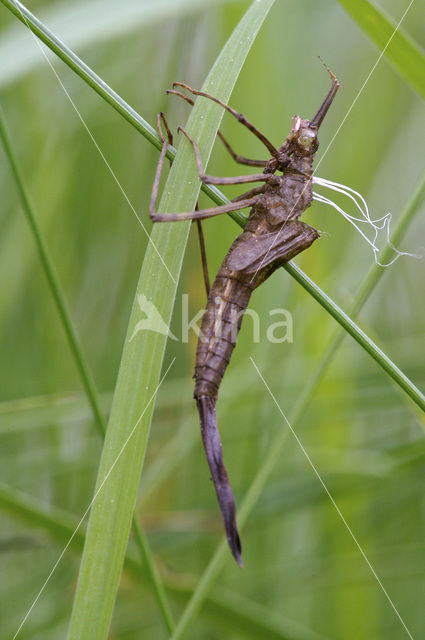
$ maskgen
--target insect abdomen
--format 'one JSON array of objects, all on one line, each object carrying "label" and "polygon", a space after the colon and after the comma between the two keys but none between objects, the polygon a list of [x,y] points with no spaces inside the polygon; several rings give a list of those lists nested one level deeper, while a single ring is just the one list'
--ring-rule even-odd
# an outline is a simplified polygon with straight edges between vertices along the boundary
[{"label": "insect abdomen", "polygon": [[196,398],[203,396],[217,397],[218,389],[235,346],[242,319],[254,287],[247,278],[237,277],[243,275],[237,272],[229,272],[223,264],[218,273],[209,295],[206,310],[203,317],[197,349],[195,372],[194,376],[196,380],[194,394]]}]

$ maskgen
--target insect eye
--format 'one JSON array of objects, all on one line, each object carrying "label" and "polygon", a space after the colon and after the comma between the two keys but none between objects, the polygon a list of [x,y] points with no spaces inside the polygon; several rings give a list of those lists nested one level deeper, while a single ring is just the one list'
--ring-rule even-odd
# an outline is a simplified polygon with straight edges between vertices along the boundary
[{"label": "insect eye", "polygon": [[298,143],[304,148],[309,148],[315,137],[315,133],[311,131],[306,131],[302,133],[301,133],[298,138]]}]

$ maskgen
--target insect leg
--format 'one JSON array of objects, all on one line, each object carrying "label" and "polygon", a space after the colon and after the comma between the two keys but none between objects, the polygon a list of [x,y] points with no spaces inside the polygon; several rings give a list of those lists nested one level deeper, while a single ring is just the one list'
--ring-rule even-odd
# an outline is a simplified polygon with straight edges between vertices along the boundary
[{"label": "insect leg", "polygon": [[[163,134],[161,124],[161,120],[166,124],[165,118],[161,111],[157,118],[157,124],[160,137],[163,143],[154,180],[151,197],[149,211],[151,219],[155,222],[162,222],[188,220],[199,220],[219,215],[254,205],[258,198],[253,194],[245,199],[219,206],[191,212],[172,214],[156,212],[156,206],[160,179],[168,144]],[[258,180],[266,180],[269,176],[266,174],[258,174],[258,176],[242,176],[241,182],[246,182]],[[197,150],[197,161],[201,162],[197,146],[195,146],[195,153]],[[229,185],[235,182],[231,178],[226,180]],[[183,130],[182,131],[188,136],[188,134]],[[167,132],[169,131],[167,125]]]},{"label": "insect leg", "polygon": [[232,202],[238,202],[238,201],[264,193],[266,186],[265,184],[256,187],[233,199],[232,198]]},{"label": "insect leg", "polygon": [[[197,218],[196,224],[200,249],[203,275],[206,292],[207,298],[210,290],[210,285],[207,262],[204,236],[201,221]],[[173,144],[173,137],[166,120],[165,115],[161,112],[161,117],[166,128],[169,144]],[[182,94],[179,95],[183,98],[193,106],[193,100],[187,97]],[[196,204],[195,210],[199,210],[198,204]],[[170,160],[170,167],[172,163]],[[177,92],[171,92],[174,93],[179,93]]]},{"label": "insect leg", "polygon": [[[268,160],[256,160],[247,158],[236,153],[223,135],[219,130],[217,134],[235,161],[240,164],[251,166],[256,166],[261,167],[266,166]],[[182,98],[192,106],[194,105],[194,101],[190,98],[182,93],[178,91],[172,90],[167,90],[166,93],[176,95]]]},{"label": "insect leg", "polygon": [[157,213],[156,208],[160,179],[163,167],[168,144],[164,136],[161,125],[161,119],[166,127],[168,137],[172,139],[172,135],[168,127],[164,114],[162,112],[157,115],[157,125],[160,138],[163,144],[158,162],[152,190],[149,211],[151,219],[155,222],[203,219],[251,206],[255,203],[255,198],[249,198],[244,201],[238,201],[236,204],[232,202],[228,204],[192,212],[175,214]]},{"label": "insect leg", "polygon": [[269,173],[254,174],[246,176],[226,177],[218,177],[210,176],[205,174],[200,155],[199,149],[197,144],[181,126],[177,129],[185,135],[192,145],[194,149],[198,170],[201,181],[205,184],[240,184],[258,181],[266,181],[273,175]]},{"label": "insect leg", "polygon": [[194,106],[194,100],[193,100],[179,91],[173,90],[166,90],[166,94],[168,95],[169,94],[175,95],[182,98],[184,100],[189,104],[192,106]]},{"label": "insect leg", "polygon": [[[171,146],[173,143],[173,136],[171,131],[168,125],[167,121],[163,112],[160,112],[157,117],[157,125],[159,133],[160,136],[162,141],[164,141],[164,136],[162,131],[160,122],[162,121],[163,122],[166,129],[167,134],[168,142]],[[171,160],[170,163],[171,165]]]},{"label": "insect leg", "polygon": [[[210,291],[210,284],[208,270],[206,255],[204,236],[201,221],[198,219],[196,219],[196,223],[197,229],[200,248],[202,265],[203,271],[203,275],[206,292],[207,298]],[[198,210],[198,207],[195,208]]]},{"label": "insect leg", "polygon": [[151,218],[155,211],[157,202],[159,185],[162,171],[167,149],[169,144],[164,136],[161,125],[161,120],[163,121],[167,131],[168,138],[171,145],[172,139],[172,135],[167,124],[164,114],[160,112],[157,117],[157,126],[160,138],[162,142],[162,146],[153,184],[149,209]]},{"label": "insect leg", "polygon": [[193,89],[185,83],[179,82],[174,82],[172,87],[179,86],[185,89],[194,95],[205,97],[215,102],[224,108],[236,118],[239,122],[245,126],[258,138],[259,138],[269,151],[274,158],[279,159],[279,152],[269,140],[250,122],[244,116],[222,101],[207,93]]},{"label": "insect leg", "polygon": [[230,154],[237,163],[250,166],[265,167],[268,161],[266,160],[256,160],[247,158],[236,153],[223,135],[219,130],[217,134],[223,143]]},{"label": "insect leg", "polygon": [[253,206],[257,201],[258,197],[247,198],[247,199],[210,208],[191,212],[179,213],[159,213],[152,210],[150,212],[151,219],[155,222],[165,222],[202,219],[212,217],[233,211]]}]

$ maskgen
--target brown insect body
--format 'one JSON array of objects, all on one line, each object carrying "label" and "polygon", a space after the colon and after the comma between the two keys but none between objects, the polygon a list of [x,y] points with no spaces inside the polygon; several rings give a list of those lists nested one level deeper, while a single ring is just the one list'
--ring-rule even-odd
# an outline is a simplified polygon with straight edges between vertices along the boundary
[{"label": "brown insect body", "polygon": [[[253,291],[278,268],[311,245],[319,236],[319,231],[298,219],[312,202],[313,159],[318,147],[317,131],[340,85],[331,71],[332,87],[317,113],[311,121],[294,116],[289,134],[278,150],[241,115],[217,99],[180,83],[175,83],[197,95],[201,95],[219,103],[262,140],[273,156],[269,161],[249,160],[235,154],[228,143],[219,135],[233,156],[239,163],[265,167],[263,173],[231,179],[205,176],[196,143],[182,130],[194,147],[201,180],[206,183],[217,184],[263,182],[262,186],[253,189],[227,205],[185,214],[157,214],[155,207],[160,171],[167,146],[158,121],[163,144],[151,201],[151,217],[155,221],[198,219],[248,206],[252,207],[245,229],[232,244],[220,267],[208,296],[206,308],[202,321],[196,355],[194,396],[199,411],[203,443],[223,518],[229,546],[238,564],[242,566],[241,545],[236,523],[235,501],[223,460],[222,449],[217,423],[216,408],[219,387],[236,343],[243,316]],[[182,94],[174,91],[189,102],[194,103]]]},{"label": "brown insect body", "polygon": [[[219,387],[234,348],[243,317],[253,291],[269,277],[274,271],[303,250],[307,249],[319,235],[316,229],[297,219],[312,202],[312,194],[310,176],[312,172],[312,156],[293,158],[282,176],[273,175],[265,185],[264,194],[260,196],[251,210],[247,224],[242,234],[234,241],[221,265],[209,294],[201,326],[196,355],[194,396],[197,402],[204,445],[225,525],[228,542],[237,562],[241,565],[241,545],[236,526],[234,499],[223,461],[221,442],[218,432],[215,406]],[[274,166],[266,166],[265,172],[270,173]]]},{"label": "brown insect body", "polygon": [[[285,219],[273,220],[277,210],[277,206],[270,219],[266,212],[272,201],[283,202],[274,192],[283,192],[290,182],[295,182],[300,193],[305,186],[306,180],[296,176],[285,175],[279,178],[280,186],[268,186],[264,195],[265,205],[261,200],[252,208],[248,222],[242,234],[234,241],[220,267],[209,295],[201,326],[200,337],[197,348],[195,371],[195,398],[204,395],[216,397],[219,386],[234,347],[243,316],[253,291],[279,267],[299,253],[309,247],[319,234],[313,227],[296,219],[301,212]],[[311,192],[302,196],[304,202],[311,198]]]}]

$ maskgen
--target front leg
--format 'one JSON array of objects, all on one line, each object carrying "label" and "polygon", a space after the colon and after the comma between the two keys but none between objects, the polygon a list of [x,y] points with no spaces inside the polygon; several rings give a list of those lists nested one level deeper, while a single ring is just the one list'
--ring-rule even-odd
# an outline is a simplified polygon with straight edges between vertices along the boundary
[{"label": "front leg", "polygon": [[150,216],[153,222],[165,222],[189,220],[196,220],[208,218],[245,208],[254,206],[257,202],[260,196],[257,196],[234,202],[230,202],[227,204],[201,210],[197,210],[192,212],[178,213],[159,213],[151,209],[150,212]]},{"label": "front leg", "polygon": [[194,150],[199,176],[201,180],[204,184],[217,184],[221,185],[232,184],[240,184],[252,182],[262,181],[266,182],[274,175],[271,173],[267,173],[253,174],[244,176],[226,177],[216,177],[205,174],[202,162],[198,145],[182,127],[178,127],[178,131],[181,131],[186,137],[192,145]]},{"label": "front leg", "polygon": [[[227,140],[219,130],[217,133],[217,135],[222,141],[228,151],[236,162],[245,165],[251,166],[266,167],[268,160],[259,160],[251,159],[236,153],[231,146]],[[180,97],[193,107],[195,102],[190,98],[181,92],[174,90],[167,90],[166,93],[175,95]]]},{"label": "front leg", "polygon": [[[153,185],[151,195],[149,211],[151,218],[153,213],[155,212],[161,175],[168,146],[168,144],[172,144],[172,135],[164,115],[161,111],[157,117],[157,128],[162,144],[160,156],[158,162]],[[161,119],[164,123],[168,137],[168,142],[166,140],[161,127]]]},{"label": "front leg", "polygon": [[172,136],[167,124],[164,114],[162,112],[157,115],[157,126],[160,138],[162,142],[162,147],[156,170],[150,201],[149,213],[153,222],[162,222],[188,220],[198,220],[245,208],[256,203],[256,197],[248,197],[244,200],[238,201],[237,203],[231,202],[225,205],[210,208],[202,210],[197,210],[193,212],[174,214],[160,213],[156,212],[156,206],[158,195],[159,184],[167,150],[169,144],[164,136],[161,125],[161,120],[166,127],[168,138],[171,144]]},{"label": "front leg", "polygon": [[178,86],[185,89],[194,95],[204,97],[215,102],[221,106],[234,116],[239,122],[250,130],[267,148],[272,156],[278,160],[279,160],[279,152],[269,140],[251,123],[240,113],[236,111],[231,107],[217,98],[207,93],[193,89],[186,84],[181,82],[174,82],[172,87]]},{"label": "front leg", "polygon": [[264,193],[266,189],[267,184],[262,184],[236,197],[232,199],[232,202],[239,202],[242,200],[256,196]]},{"label": "front leg", "polygon": [[[150,207],[150,217],[155,222],[166,222],[188,220],[199,220],[227,213],[255,205],[261,196],[257,194],[262,193],[262,189],[255,188],[246,193],[241,198],[224,205],[191,212],[177,213],[159,213],[155,211],[158,190],[159,180],[166,151],[167,144],[164,138],[164,140],[153,188]],[[205,175],[198,146],[184,129],[179,126],[179,131],[181,130],[191,143],[194,148],[198,170],[201,180],[206,184],[238,184],[259,181],[268,182],[279,179],[271,173],[266,173],[227,178],[217,178]],[[160,118],[158,118],[160,135],[163,137],[160,127]]]}]

